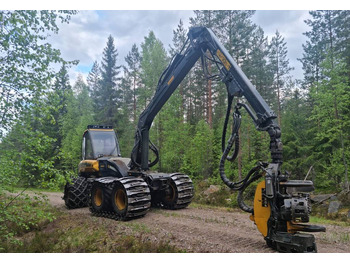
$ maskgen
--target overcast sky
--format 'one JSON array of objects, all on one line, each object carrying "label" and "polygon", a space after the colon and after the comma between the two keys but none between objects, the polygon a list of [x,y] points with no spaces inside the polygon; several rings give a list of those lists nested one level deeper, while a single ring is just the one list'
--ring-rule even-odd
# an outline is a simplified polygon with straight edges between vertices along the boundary
[{"label": "overcast sky", "polygon": [[[119,54],[118,59],[118,64],[125,64],[124,58],[131,49],[132,44],[136,43],[139,47],[150,30],[153,30],[157,38],[161,40],[167,50],[172,41],[173,31],[177,26],[181,18],[187,28],[189,25],[189,18],[194,16],[193,11],[182,10],[178,11],[173,10],[165,11],[161,10],[157,11],[91,11],[80,11],[77,15],[73,16],[69,24],[62,24],[58,35],[54,35],[49,38],[49,42],[56,48],[60,49],[64,59],[69,60],[80,60],[79,65],[71,68],[70,73],[71,82],[73,83],[80,72],[85,79],[95,60],[101,61],[103,49],[106,45],[107,38],[110,34],[114,37],[116,46]],[[301,79],[303,75],[300,62],[296,59],[302,57],[302,44],[306,41],[306,37],[302,34],[310,29],[303,21],[309,17],[308,11],[299,11],[257,11],[253,17],[253,22],[262,27],[266,35],[270,40],[277,30],[282,34],[287,44],[290,63],[295,69],[292,73],[295,79]]]}]

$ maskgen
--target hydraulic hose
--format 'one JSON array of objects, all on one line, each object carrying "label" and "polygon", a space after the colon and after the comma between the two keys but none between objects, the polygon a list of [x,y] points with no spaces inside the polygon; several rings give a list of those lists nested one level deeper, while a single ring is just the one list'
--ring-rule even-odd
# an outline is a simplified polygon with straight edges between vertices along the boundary
[{"label": "hydraulic hose", "polygon": [[[223,182],[230,188],[239,192],[237,197],[237,201],[240,208],[244,211],[250,213],[254,212],[253,208],[249,206],[245,203],[243,198],[243,194],[246,188],[253,182],[257,180],[263,176],[260,172],[261,168],[264,164],[260,163],[255,167],[250,170],[247,175],[243,180],[236,182],[230,181],[227,177],[225,173],[225,160],[234,161],[237,157],[239,150],[239,140],[238,131],[240,127],[241,121],[241,116],[238,110],[237,106],[234,115],[233,113],[234,122],[231,135],[225,148],[223,142],[223,152],[220,162],[219,166],[219,170],[220,176]],[[227,114],[224,125],[223,136],[223,141],[224,142],[228,120],[228,114]],[[232,156],[228,156],[229,153],[235,144],[234,151]],[[232,106],[229,100],[229,107],[227,113],[229,112],[229,108]]]},{"label": "hydraulic hose", "polygon": [[250,170],[247,176],[248,177],[249,177],[253,174],[254,174],[252,178],[247,181],[243,186],[243,187],[239,192],[237,196],[237,202],[239,207],[244,211],[253,214],[254,210],[253,207],[248,206],[244,201],[243,196],[243,194],[246,188],[252,183],[262,177],[262,175],[260,171],[261,169],[261,163],[258,163],[260,164]]},{"label": "hydraulic hose", "polygon": [[[237,111],[233,114],[234,122],[234,123],[231,135],[229,139],[226,147],[223,151],[219,166],[219,170],[220,176],[223,182],[229,187],[233,189],[234,189],[238,190],[235,188],[237,185],[242,183],[242,181],[235,183],[229,180],[226,175],[225,172],[225,162],[226,160],[233,161],[235,160],[238,154],[239,148],[239,142],[238,131],[240,126],[241,120],[241,116],[238,110],[235,110]],[[232,148],[235,143],[235,149],[233,154],[231,157],[227,157]],[[225,130],[223,135],[224,136],[225,134]],[[225,127],[224,130],[226,129]]]}]

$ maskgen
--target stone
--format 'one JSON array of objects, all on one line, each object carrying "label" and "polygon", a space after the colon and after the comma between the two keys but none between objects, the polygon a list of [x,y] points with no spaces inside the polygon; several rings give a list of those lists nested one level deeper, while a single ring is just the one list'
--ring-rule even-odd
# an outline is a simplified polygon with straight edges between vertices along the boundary
[{"label": "stone", "polygon": [[347,218],[349,218],[350,220],[350,209],[348,212]]},{"label": "stone", "polygon": [[214,185],[210,185],[210,187],[208,189],[204,191],[204,194],[208,196],[209,195],[214,193],[220,190],[220,189],[219,187]]},{"label": "stone", "polygon": [[338,200],[337,197],[338,196],[333,196],[329,199],[332,201],[334,201]]},{"label": "stone", "polygon": [[332,214],[337,213],[341,205],[341,202],[339,201],[331,201],[328,208],[328,214]]},{"label": "stone", "polygon": [[311,199],[312,201],[317,203],[318,202],[324,201],[325,199],[329,199],[331,195],[332,194],[320,194],[318,195],[311,195]]}]

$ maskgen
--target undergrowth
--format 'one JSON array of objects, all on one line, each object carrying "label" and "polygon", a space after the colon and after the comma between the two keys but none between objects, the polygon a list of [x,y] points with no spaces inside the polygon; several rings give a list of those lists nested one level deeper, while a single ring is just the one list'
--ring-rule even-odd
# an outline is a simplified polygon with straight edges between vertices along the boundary
[{"label": "undergrowth", "polygon": [[168,241],[160,240],[151,240],[152,234],[151,230],[142,224],[133,221],[129,222],[121,222],[77,214],[75,215],[62,213],[52,222],[47,224],[43,227],[35,229],[28,233],[17,237],[21,244],[14,242],[6,242],[3,246],[2,252],[21,253],[116,253],[169,253],[186,252],[173,246]]},{"label": "undergrowth", "polygon": [[0,252],[4,251],[7,245],[23,246],[22,242],[18,237],[28,232],[35,230],[40,230],[45,225],[53,221],[57,212],[57,211],[48,204],[47,197],[39,193],[31,196],[23,194],[19,196],[1,193],[0,196]]}]

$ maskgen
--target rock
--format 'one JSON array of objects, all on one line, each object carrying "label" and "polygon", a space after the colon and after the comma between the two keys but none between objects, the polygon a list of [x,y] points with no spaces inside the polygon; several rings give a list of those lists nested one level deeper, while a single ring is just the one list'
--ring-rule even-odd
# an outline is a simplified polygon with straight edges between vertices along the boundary
[{"label": "rock", "polygon": [[210,185],[210,187],[206,190],[204,192],[205,195],[207,196],[216,192],[220,190],[220,189],[219,187],[214,185]]},{"label": "rock", "polygon": [[347,218],[349,218],[350,220],[350,211],[349,209],[347,216]]},{"label": "rock", "polygon": [[337,197],[338,196],[331,196],[330,199],[331,201],[335,201],[338,200]]},{"label": "rock", "polygon": [[311,195],[311,198],[312,202],[322,202],[326,199],[328,199],[333,195],[329,194],[320,194],[318,195]]},{"label": "rock", "polygon": [[344,192],[344,191],[340,193],[338,198],[342,203],[342,205],[346,206],[350,206],[350,191]]},{"label": "rock", "polygon": [[339,201],[333,201],[331,202],[330,203],[328,209],[328,214],[330,214],[337,213],[341,205],[341,202]]}]

